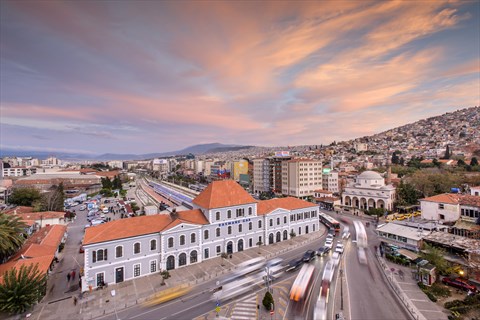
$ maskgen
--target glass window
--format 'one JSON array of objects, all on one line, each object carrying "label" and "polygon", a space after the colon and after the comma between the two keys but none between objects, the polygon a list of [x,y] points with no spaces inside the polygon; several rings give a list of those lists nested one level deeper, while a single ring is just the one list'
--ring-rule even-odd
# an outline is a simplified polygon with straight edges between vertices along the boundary
[{"label": "glass window", "polygon": [[251,215],[253,214],[253,210],[252,207],[249,207],[248,210],[248,214]]},{"label": "glass window", "polygon": [[180,245],[185,245],[185,237],[186,236],[182,235],[180,237]]},{"label": "glass window", "polygon": [[216,246],[216,250],[217,254],[221,252],[221,246]]},{"label": "glass window", "polygon": [[216,228],[216,236],[219,237],[220,237],[221,233],[220,228]]},{"label": "glass window", "polygon": [[284,224],[288,223],[287,222],[287,216],[284,216]]},{"label": "glass window", "polygon": [[196,241],[196,235],[197,234],[193,233],[191,235],[191,243],[195,243]]},{"label": "glass window", "polygon": [[150,242],[150,250],[156,250],[157,246],[157,241],[154,239],[153,238]]},{"label": "glass window", "polygon": [[204,240],[207,240],[209,237],[209,231],[208,230],[204,230]]},{"label": "glass window", "polygon": [[216,219],[217,221],[220,220],[220,212],[216,212]]},{"label": "glass window", "polygon": [[280,219],[281,218],[277,217],[277,225],[280,225]]},{"label": "glass window", "polygon": [[252,230],[253,226],[253,223],[251,222],[249,222],[249,230]]},{"label": "glass window", "polygon": [[96,284],[98,286],[102,286],[104,283],[104,273],[102,272],[103,273],[98,273],[96,276],[97,279]]},{"label": "glass window", "polygon": [[208,259],[209,257],[209,249],[207,248],[205,249],[204,250],[204,259]]},{"label": "glass window", "polygon": [[228,210],[227,213],[227,218],[230,219],[232,218],[231,211],[232,210]]},{"label": "glass window", "polygon": [[228,232],[226,232],[230,235],[232,232],[232,227],[230,226],[228,226]]},{"label": "glass window", "polygon": [[259,220],[258,223],[258,228],[262,228],[262,220]]},{"label": "glass window", "polygon": [[173,237],[169,237],[171,238],[168,238],[168,248],[172,248],[174,245],[174,241]]},{"label": "glass window", "polygon": [[140,252],[140,243],[138,242],[134,244],[134,254],[139,254]]},{"label": "glass window", "polygon": [[242,232],[243,226],[242,228],[242,224],[239,224],[238,227],[238,232]]},{"label": "glass window", "polygon": [[151,262],[150,260],[150,272],[153,273],[157,271],[157,262],[156,260],[152,260]]},{"label": "glass window", "polygon": [[123,246],[118,246],[115,248],[116,254],[116,258],[124,257],[123,256]]},{"label": "glass window", "polygon": [[134,267],[134,277],[136,277],[140,276],[140,264],[135,264]]}]

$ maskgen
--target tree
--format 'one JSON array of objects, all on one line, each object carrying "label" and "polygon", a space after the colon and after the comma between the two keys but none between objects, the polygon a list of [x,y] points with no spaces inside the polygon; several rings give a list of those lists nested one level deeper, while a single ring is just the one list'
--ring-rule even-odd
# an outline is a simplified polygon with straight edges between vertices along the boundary
[{"label": "tree", "polygon": [[448,143],[447,145],[446,150],[444,155],[442,159],[450,159],[451,155],[451,153]]},{"label": "tree", "polygon": [[459,166],[464,167],[466,165],[465,161],[463,159],[459,159],[457,162],[457,166],[461,167]]},{"label": "tree", "polygon": [[398,197],[397,204],[398,205],[402,206],[409,205],[413,205],[417,204],[418,200],[420,197],[419,193],[411,183],[405,182],[405,184],[402,180],[400,184],[397,188],[396,192]]},{"label": "tree", "polygon": [[472,157],[472,158],[470,162],[470,166],[472,167],[477,166],[479,165],[478,161],[476,157]]},{"label": "tree", "polygon": [[40,300],[45,293],[46,289],[46,274],[43,274],[38,270],[38,263],[34,265],[30,264],[29,266],[23,265],[18,269],[14,268],[5,272],[3,277],[4,281],[0,285],[0,310],[11,314],[23,312]]},{"label": "tree", "polygon": [[25,238],[23,235],[25,226],[26,227],[25,223],[21,221],[19,217],[5,214],[0,214],[0,263],[18,250],[24,242]]},{"label": "tree", "polygon": [[397,150],[398,151],[396,151],[392,154],[391,163],[394,164],[398,164],[400,163],[400,159],[399,154],[400,156],[401,152]]},{"label": "tree", "polygon": [[460,175],[453,174],[447,171],[436,172],[432,173],[424,170],[418,170],[409,177],[407,181],[412,184],[414,188],[420,192],[420,197],[427,197],[432,196],[437,194],[446,193],[450,191],[452,187],[458,186],[462,184],[465,179]]},{"label": "tree", "polygon": [[263,297],[262,303],[268,311],[272,310],[272,307],[274,303],[274,301],[273,297],[271,293],[267,291],[265,294],[264,299]]},{"label": "tree", "polygon": [[122,189],[122,182],[118,175],[114,177],[112,184],[112,188],[115,189]]},{"label": "tree", "polygon": [[423,252],[421,255],[425,260],[427,260],[436,267],[437,271],[441,274],[445,275],[446,272],[448,268],[448,264],[444,257],[445,251],[439,248],[435,247],[432,246],[425,243],[424,245]]},{"label": "tree", "polygon": [[41,200],[40,211],[64,211],[64,201],[65,199],[63,183],[61,183],[57,186],[54,186],[50,192],[44,193],[41,196]]},{"label": "tree", "polygon": [[41,198],[40,192],[37,189],[33,188],[15,188],[12,193],[8,199],[9,203],[18,205],[23,206],[31,206],[35,203],[33,202],[40,200]]},{"label": "tree", "polygon": [[112,181],[107,177],[103,178],[101,178],[102,188],[105,189],[110,189],[111,191],[112,187]]}]

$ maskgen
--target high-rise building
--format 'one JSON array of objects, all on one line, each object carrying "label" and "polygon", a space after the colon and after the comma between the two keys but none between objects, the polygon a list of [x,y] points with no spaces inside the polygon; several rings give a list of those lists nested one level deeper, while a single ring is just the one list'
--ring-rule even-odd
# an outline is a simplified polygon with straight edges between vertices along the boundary
[{"label": "high-rise building", "polygon": [[271,184],[271,172],[272,168],[270,163],[270,159],[264,158],[259,159],[253,159],[253,187],[254,193],[268,192],[272,190],[270,188]]},{"label": "high-rise building", "polygon": [[322,188],[322,164],[320,160],[302,159],[292,159],[294,160],[282,161],[282,194],[302,198],[313,196],[315,190]]},{"label": "high-rise building", "polygon": [[334,171],[332,171],[328,168],[324,168],[322,172],[322,188],[323,190],[327,190],[333,193],[339,193],[339,181],[338,172]]}]

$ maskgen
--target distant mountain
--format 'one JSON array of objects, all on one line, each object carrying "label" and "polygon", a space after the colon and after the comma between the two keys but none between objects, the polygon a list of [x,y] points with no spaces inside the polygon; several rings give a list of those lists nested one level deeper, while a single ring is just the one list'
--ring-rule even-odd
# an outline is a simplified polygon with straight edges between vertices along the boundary
[{"label": "distant mountain", "polygon": [[228,151],[250,148],[251,146],[228,145],[219,143],[213,143],[209,144],[202,144],[190,146],[186,148],[180,150],[161,153],[154,153],[135,155],[137,154],[103,154],[94,158],[97,160],[136,160],[156,158],[160,157],[175,156],[186,155],[191,153],[195,155],[207,153],[225,152]]},{"label": "distant mountain", "polygon": [[7,157],[15,157],[13,156],[22,157],[30,157],[37,158],[41,160],[47,159],[49,157],[55,157],[59,159],[66,160],[94,159],[96,155],[95,154],[73,153],[64,152],[40,151],[30,151],[26,150],[10,149],[2,148],[0,151],[0,158]]}]

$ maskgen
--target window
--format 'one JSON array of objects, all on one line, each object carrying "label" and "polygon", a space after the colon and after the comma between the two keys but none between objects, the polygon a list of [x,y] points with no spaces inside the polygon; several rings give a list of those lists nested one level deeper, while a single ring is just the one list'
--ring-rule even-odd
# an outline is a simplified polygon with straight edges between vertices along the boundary
[{"label": "window", "polygon": [[287,216],[284,216],[284,224],[288,223],[287,222]]},{"label": "window", "polygon": [[204,230],[204,240],[207,240],[209,237],[209,231],[208,230]]},{"label": "window", "polygon": [[198,255],[196,250],[195,250],[191,252],[190,255],[190,264],[195,263],[198,261]]},{"label": "window", "polygon": [[228,210],[227,213],[227,218],[230,219],[232,218],[231,211],[232,210]]},{"label": "window", "polygon": [[259,236],[259,239],[258,243],[262,244],[263,243],[262,240],[262,236]]},{"label": "window", "polygon": [[97,262],[98,261],[106,261],[107,259],[107,249],[99,249],[97,250],[92,252],[92,257],[93,263]]},{"label": "window", "polygon": [[153,273],[157,271],[157,260],[154,260],[150,261],[150,272]]},{"label": "window", "polygon": [[209,249],[207,248],[205,249],[204,250],[204,259],[208,259],[209,257]]},{"label": "window", "polygon": [[220,220],[220,212],[216,212],[216,220]]},{"label": "window", "polygon": [[277,217],[277,225],[280,225],[280,219],[281,218]]},{"label": "window", "polygon": [[171,238],[168,238],[168,248],[172,248],[174,245],[174,241],[173,237],[169,237]]},{"label": "window", "polygon": [[249,238],[249,247],[251,248],[253,245],[253,239],[251,238]]},{"label": "window", "polygon": [[269,226],[272,227],[273,225],[273,219],[270,219],[269,222]]},{"label": "window", "polygon": [[260,219],[258,222],[258,228],[262,228],[262,222]]},{"label": "window", "polygon": [[298,231],[298,235],[301,235],[301,227],[299,227]]},{"label": "window", "polygon": [[134,244],[134,254],[139,254],[140,252],[140,243],[138,242]]},{"label": "window", "polygon": [[253,223],[251,222],[249,222],[249,230],[252,230],[253,226]]},{"label": "window", "polygon": [[152,250],[152,251],[157,249],[157,241],[154,239],[153,238],[150,242],[150,250]]},{"label": "window", "polygon": [[244,216],[244,208],[240,208],[236,209],[236,217],[239,217]]},{"label": "window", "polygon": [[97,273],[96,276],[96,283],[97,287],[100,286],[101,286],[105,283],[104,280],[104,274],[103,272],[101,273]]},{"label": "window", "polygon": [[249,207],[248,210],[248,214],[250,215],[254,214],[253,213],[252,207]]},{"label": "window", "polygon": [[438,208],[440,209],[444,209],[444,204],[440,203],[439,205],[438,203]]},{"label": "window", "polygon": [[182,235],[180,237],[180,245],[185,245],[185,237],[186,236]]},{"label": "window", "polygon": [[191,243],[195,243],[196,241],[196,235],[197,234],[193,233],[191,235]]},{"label": "window", "polygon": [[135,264],[134,267],[134,277],[136,277],[140,276],[140,264]]},{"label": "window", "polygon": [[123,257],[123,246],[116,246],[115,250],[116,254],[115,256],[116,258],[120,258]]},{"label": "window", "polygon": [[230,235],[232,232],[232,227],[230,226],[228,226],[228,231],[226,232]]},{"label": "window", "polygon": [[242,232],[243,226],[242,228],[242,224],[239,224],[238,227],[238,232]]},{"label": "window", "polygon": [[216,252],[217,254],[221,252],[221,246],[216,246]]},{"label": "window", "polygon": [[220,228],[216,228],[216,237],[220,237],[221,233]]}]

